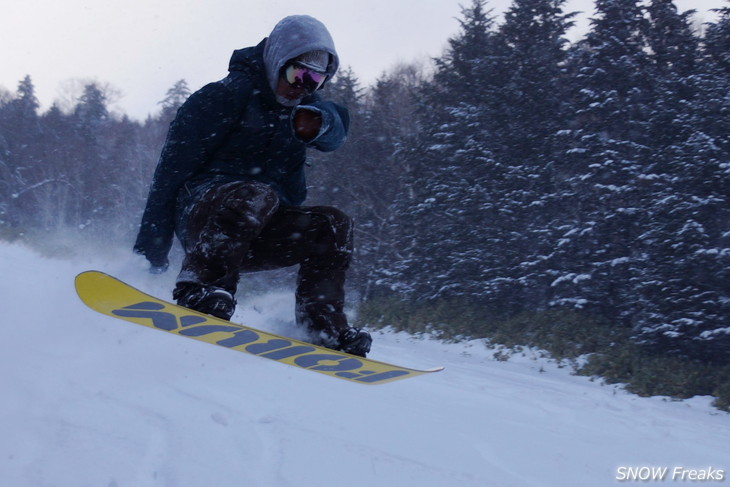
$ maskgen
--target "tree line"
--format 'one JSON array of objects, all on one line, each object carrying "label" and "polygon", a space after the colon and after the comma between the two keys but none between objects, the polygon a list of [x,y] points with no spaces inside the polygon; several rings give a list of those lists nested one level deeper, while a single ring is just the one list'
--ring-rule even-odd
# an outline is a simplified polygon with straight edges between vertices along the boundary
[{"label": "tree line", "polygon": [[[333,204],[348,212],[356,221],[357,253],[350,280],[353,289],[364,302],[434,303],[452,301],[471,309],[487,310],[488,317],[506,319],[527,311],[576,310],[622,328],[642,348],[708,362],[730,363],[730,7],[720,8],[717,20],[696,30],[690,12],[679,12],[671,0],[597,0],[589,32],[576,43],[566,40],[575,15],[564,10],[565,0],[515,0],[498,24],[485,0],[474,0],[461,11],[460,28],[432,65],[406,64],[384,73],[372,86],[362,87],[353,70],[343,70],[326,88],[326,95],[349,107],[353,125],[346,145],[332,154],[310,153],[308,204]],[[0,96],[0,226],[4,235],[63,226],[131,243],[169,122],[190,91],[183,80],[171,88],[158,114],[141,123],[109,113],[103,88],[91,82],[70,111],[54,106],[42,114],[29,76],[20,82],[16,94]]]}]

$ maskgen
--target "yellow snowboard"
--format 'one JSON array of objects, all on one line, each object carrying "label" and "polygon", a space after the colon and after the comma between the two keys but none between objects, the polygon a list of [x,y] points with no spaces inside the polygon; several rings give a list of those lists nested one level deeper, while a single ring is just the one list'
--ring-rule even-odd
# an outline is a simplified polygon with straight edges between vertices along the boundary
[{"label": "yellow snowboard", "polygon": [[443,367],[426,370],[419,370],[401,367],[356,356],[265,332],[207,315],[152,297],[113,277],[98,271],[87,271],[78,275],[75,280],[76,290],[82,301],[93,310],[106,315],[153,328],[266,358],[301,368],[362,384],[380,384],[427,373],[441,371]]}]

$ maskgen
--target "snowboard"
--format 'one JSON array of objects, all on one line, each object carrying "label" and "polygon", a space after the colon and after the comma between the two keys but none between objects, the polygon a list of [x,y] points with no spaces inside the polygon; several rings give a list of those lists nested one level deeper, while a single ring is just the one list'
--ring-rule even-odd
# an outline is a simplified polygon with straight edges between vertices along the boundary
[{"label": "snowboard", "polygon": [[87,271],[76,276],[75,285],[78,296],[90,308],[105,315],[163,331],[265,358],[300,368],[361,384],[381,384],[442,370],[443,367],[421,370],[398,366],[329,349],[267,332],[200,313],[153,297],[107,274],[96,271]]}]

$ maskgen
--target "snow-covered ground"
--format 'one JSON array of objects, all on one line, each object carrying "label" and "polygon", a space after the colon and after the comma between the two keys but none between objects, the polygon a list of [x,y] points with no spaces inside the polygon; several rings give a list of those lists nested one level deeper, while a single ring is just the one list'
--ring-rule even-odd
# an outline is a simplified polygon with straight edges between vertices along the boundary
[{"label": "snow-covered ground", "polygon": [[[0,346],[0,485],[11,487],[233,487],[297,487],[338,485],[371,487],[602,486],[663,470],[665,483],[724,483],[730,475],[730,415],[714,410],[708,397],[676,402],[663,398],[639,398],[615,387],[571,375],[570,370],[534,356],[515,357],[504,363],[478,342],[451,344],[389,332],[377,332],[371,357],[417,367],[446,366],[443,372],[374,387],[351,383],[105,317],[86,308],[74,294],[73,279],[78,272],[93,268],[113,274],[152,294],[168,298],[175,272],[157,276],[147,274],[142,260],[123,252],[87,253],[83,257],[47,258],[18,245],[0,243],[0,302],[3,310]],[[292,323],[293,301],[289,292],[262,295],[240,305],[234,320],[279,333],[298,336]]]}]

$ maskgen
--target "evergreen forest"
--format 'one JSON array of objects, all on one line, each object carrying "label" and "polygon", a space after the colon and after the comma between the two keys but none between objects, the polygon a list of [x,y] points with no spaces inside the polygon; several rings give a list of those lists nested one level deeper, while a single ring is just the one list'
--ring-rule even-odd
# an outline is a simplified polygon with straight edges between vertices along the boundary
[{"label": "evergreen forest", "polygon": [[[371,86],[362,86],[354,70],[342,68],[323,95],[349,107],[352,123],[348,141],[342,149],[326,154],[310,151],[308,173],[309,197],[306,203],[335,205],[355,218],[357,250],[348,285],[362,324],[436,333],[447,339],[487,338],[514,351],[526,345],[542,348],[560,360],[587,357],[578,367],[582,372],[626,383],[638,393],[674,395],[713,394],[726,409],[730,403],[730,5],[719,9],[712,23],[696,23],[692,11],[679,12],[672,0],[596,0],[588,33],[571,44],[565,34],[573,26],[575,13],[565,11],[565,0],[515,0],[498,23],[486,0],[473,0],[462,8],[460,26],[441,55],[428,64],[403,64],[383,73]],[[155,115],[142,122],[110,112],[107,86],[89,81],[71,105],[56,104],[41,113],[31,74],[19,82],[15,92],[0,89],[0,239],[36,242],[67,230],[85,239],[131,247],[169,123],[191,91],[184,79],[171,87]]]}]

